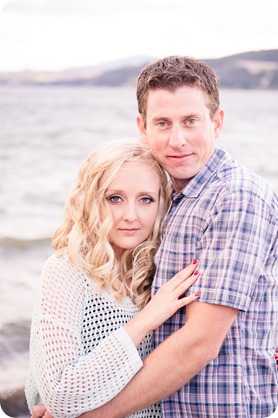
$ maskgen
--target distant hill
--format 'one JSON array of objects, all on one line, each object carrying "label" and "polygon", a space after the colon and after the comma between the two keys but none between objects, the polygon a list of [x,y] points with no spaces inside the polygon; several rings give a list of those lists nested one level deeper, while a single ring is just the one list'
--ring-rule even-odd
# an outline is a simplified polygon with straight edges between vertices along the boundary
[{"label": "distant hill", "polygon": [[[155,59],[148,57],[134,57],[129,59],[100,66],[70,69],[63,71],[44,72],[24,71],[18,72],[0,73],[0,85],[16,85],[63,86],[67,85],[76,86],[108,86],[113,87],[126,86],[130,85],[135,86],[137,78],[142,67]],[[228,88],[257,89],[278,89],[278,50],[264,50],[260,51],[252,51],[238,54],[217,59],[203,59],[215,69],[220,77],[220,81],[221,87]]]},{"label": "distant hill", "polygon": [[251,89],[253,88],[278,89],[278,50],[262,50],[264,51],[248,52],[234,55],[219,59],[209,59],[205,60],[208,64],[216,70],[220,77],[221,86],[228,88],[236,88]]}]

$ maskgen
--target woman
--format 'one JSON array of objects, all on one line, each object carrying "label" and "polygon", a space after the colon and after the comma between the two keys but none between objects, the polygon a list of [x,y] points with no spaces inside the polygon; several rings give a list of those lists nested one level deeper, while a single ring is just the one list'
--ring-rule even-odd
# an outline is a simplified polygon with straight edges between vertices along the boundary
[{"label": "woman", "polygon": [[[177,310],[198,298],[199,294],[184,297],[184,293],[198,277],[198,271],[193,273],[197,263],[193,263],[177,275],[159,290],[150,301],[150,290],[154,269],[154,255],[159,245],[161,222],[169,205],[169,193],[166,175],[142,144],[129,141],[113,141],[105,144],[90,154],[83,164],[65,205],[65,219],[54,235],[52,243],[56,253],[48,259],[42,271],[42,278],[31,329],[30,354],[31,361],[30,374],[26,387],[26,396],[31,412],[35,404],[42,402],[54,417],[76,417],[105,403],[118,394],[142,366],[142,361],[152,348],[151,331],[163,323]],[[139,417],[161,417],[158,404],[132,415]]]}]

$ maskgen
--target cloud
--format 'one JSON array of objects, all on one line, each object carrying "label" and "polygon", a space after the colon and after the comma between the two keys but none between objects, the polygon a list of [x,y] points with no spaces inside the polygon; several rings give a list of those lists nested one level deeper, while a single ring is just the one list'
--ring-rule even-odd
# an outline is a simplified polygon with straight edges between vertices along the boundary
[{"label": "cloud", "polygon": [[175,54],[184,54],[204,58],[215,58],[249,50],[270,49],[277,49],[278,29],[277,23],[278,5],[277,0],[264,0],[264,7],[251,0],[234,0],[228,8],[225,0],[196,0],[189,4],[183,0],[11,0],[6,2],[0,17],[0,64],[2,68],[60,69],[72,66],[86,66],[139,55],[145,55],[157,57]]},{"label": "cloud", "polygon": [[2,11],[7,4],[7,2],[8,4],[10,0],[0,0],[0,13]]},{"label": "cloud", "polygon": [[[158,14],[165,11],[184,9],[184,0],[99,0],[18,0],[1,0],[5,5],[4,9],[5,13],[20,14],[35,14],[58,15],[74,15],[103,14],[134,13],[140,13],[157,12]],[[194,8],[206,5],[205,0],[197,0],[189,7]]]},{"label": "cloud", "polygon": [[68,0],[67,3],[63,0],[57,0],[56,2],[52,0],[10,0],[5,6],[3,10],[6,13],[16,15],[57,15],[66,13],[74,13],[78,11],[81,11],[84,6],[86,10],[87,1],[82,0],[75,5],[72,0]]},{"label": "cloud", "polygon": [[[4,11],[7,13],[19,14],[60,15],[80,15],[93,14],[106,13],[108,14],[130,9],[132,10],[144,7],[149,7],[149,5],[143,0],[140,2],[137,0],[132,0],[132,2],[125,0],[78,0],[14,0],[0,0],[5,3]],[[157,0],[149,0],[150,5]],[[142,3],[146,3],[145,5],[140,4]]]}]

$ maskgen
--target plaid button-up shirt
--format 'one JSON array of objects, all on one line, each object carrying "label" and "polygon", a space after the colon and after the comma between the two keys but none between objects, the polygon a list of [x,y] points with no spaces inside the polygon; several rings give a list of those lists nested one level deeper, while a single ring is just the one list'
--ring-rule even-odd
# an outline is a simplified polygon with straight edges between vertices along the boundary
[{"label": "plaid button-up shirt", "polygon": [[[239,310],[237,317],[227,335],[218,357],[210,363],[180,390],[162,402],[162,417],[227,418],[265,418],[272,414],[278,406],[278,377],[274,356],[275,348],[278,344],[278,288],[277,197],[263,181],[236,162],[223,150],[217,149],[208,163],[190,182],[181,193],[173,197],[172,206],[165,221],[165,230],[160,249],[156,257],[157,271],[153,286],[153,293],[166,281],[196,258],[200,260],[199,267],[201,274],[196,283],[189,289],[189,293],[201,290],[200,302],[229,306]],[[186,308],[178,312],[154,333],[155,345],[160,343],[184,324],[186,320]]]}]

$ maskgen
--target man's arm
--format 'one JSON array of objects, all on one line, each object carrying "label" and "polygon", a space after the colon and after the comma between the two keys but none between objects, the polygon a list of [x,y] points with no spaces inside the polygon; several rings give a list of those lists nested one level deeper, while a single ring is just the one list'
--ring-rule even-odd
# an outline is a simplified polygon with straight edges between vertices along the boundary
[{"label": "man's arm", "polygon": [[200,303],[193,303],[187,307],[187,322],[181,329],[174,333],[160,345],[145,359],[143,367],[120,393],[108,403],[99,408],[81,415],[81,418],[122,418],[157,402],[173,393],[185,384],[213,359],[217,356],[225,337],[237,314],[238,310],[228,307],[198,302]]}]

